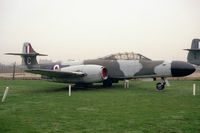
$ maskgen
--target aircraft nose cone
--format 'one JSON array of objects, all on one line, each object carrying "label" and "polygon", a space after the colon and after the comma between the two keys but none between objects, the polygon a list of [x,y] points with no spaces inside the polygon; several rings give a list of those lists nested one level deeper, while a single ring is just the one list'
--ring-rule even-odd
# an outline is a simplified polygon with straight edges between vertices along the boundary
[{"label": "aircraft nose cone", "polygon": [[181,61],[173,61],[171,65],[171,69],[172,75],[173,77],[177,77],[186,76],[191,74],[196,70],[195,67],[188,63]]}]

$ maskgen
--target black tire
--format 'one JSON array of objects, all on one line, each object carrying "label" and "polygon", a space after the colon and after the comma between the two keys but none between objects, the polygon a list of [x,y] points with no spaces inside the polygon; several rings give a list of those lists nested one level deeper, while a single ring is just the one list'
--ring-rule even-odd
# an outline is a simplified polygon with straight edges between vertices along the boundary
[{"label": "black tire", "polygon": [[104,81],[103,82],[103,87],[111,87],[112,85],[112,81],[110,80],[106,80]]},{"label": "black tire", "polygon": [[156,84],[157,91],[158,89],[159,91],[164,89],[165,88],[165,84],[159,82],[159,83]]}]

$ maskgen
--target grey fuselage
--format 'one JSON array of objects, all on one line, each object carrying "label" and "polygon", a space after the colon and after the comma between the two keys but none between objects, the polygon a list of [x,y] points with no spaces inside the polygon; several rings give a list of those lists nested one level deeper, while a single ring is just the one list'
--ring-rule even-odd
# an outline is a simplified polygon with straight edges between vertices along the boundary
[{"label": "grey fuselage", "polygon": [[[179,61],[160,61],[140,60],[112,60],[96,59],[92,59],[94,60],[74,61],[69,61],[58,64],[60,65],[60,69],[62,72],[62,69],[68,67],[78,65],[98,65],[103,66],[107,69],[108,73],[108,78],[111,79],[122,80],[126,79],[141,78],[145,78],[166,77],[175,77],[186,76],[194,72],[195,68],[191,65],[185,62]],[[47,67],[52,68],[57,63],[53,63],[51,64],[40,64],[40,69],[46,69]],[[74,79],[69,79],[65,78],[67,79],[60,79],[60,82],[77,82],[80,80]]]}]

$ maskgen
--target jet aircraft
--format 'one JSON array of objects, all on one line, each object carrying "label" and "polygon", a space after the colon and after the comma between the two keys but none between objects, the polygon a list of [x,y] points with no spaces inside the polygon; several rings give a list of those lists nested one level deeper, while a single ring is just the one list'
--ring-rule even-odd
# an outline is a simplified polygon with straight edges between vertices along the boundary
[{"label": "jet aircraft", "polygon": [[200,39],[194,39],[192,40],[191,49],[183,49],[189,51],[187,58],[187,61],[192,64],[199,66],[200,64],[200,51],[199,47]]},{"label": "jet aircraft", "polygon": [[25,66],[25,71],[31,73],[40,74],[43,79],[50,81],[78,84],[86,84],[98,82],[103,82],[103,86],[108,87],[112,86],[112,83],[117,83],[121,80],[137,78],[152,78],[161,77],[163,81],[156,84],[156,88],[159,90],[163,90],[167,81],[166,77],[176,77],[187,76],[195,71],[194,67],[188,63],[181,61],[153,61],[147,58],[144,58],[132,60],[119,59],[109,58],[104,58],[94,59],[79,61],[69,61],[62,63],[57,62],[53,63],[43,64],[38,64],[36,57],[39,56],[45,56],[47,55],[36,53],[29,42],[25,42],[23,46],[23,53],[6,53],[9,55],[18,55],[22,57],[22,65]]}]

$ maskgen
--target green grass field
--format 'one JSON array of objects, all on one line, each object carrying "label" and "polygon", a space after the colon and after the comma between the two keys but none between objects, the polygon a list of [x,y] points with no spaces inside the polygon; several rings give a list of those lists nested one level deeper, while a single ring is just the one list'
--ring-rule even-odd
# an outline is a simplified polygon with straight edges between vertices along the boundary
[{"label": "green grass field", "polygon": [[[123,83],[116,84],[111,88],[101,88],[99,83],[95,85],[97,87],[85,89],[76,89],[72,90],[72,96],[68,97],[68,91],[66,88],[66,84],[55,83],[38,80],[0,80],[0,98],[2,98],[6,85],[12,89],[10,89],[5,103],[0,103],[0,133],[38,133],[36,132],[45,133],[101,133],[149,133],[200,133],[200,81],[170,81],[171,86],[160,92],[155,89],[156,82],[142,82],[138,81],[134,82],[130,82],[130,89],[123,89]],[[197,96],[192,96],[192,84],[196,82],[197,88]]]}]

